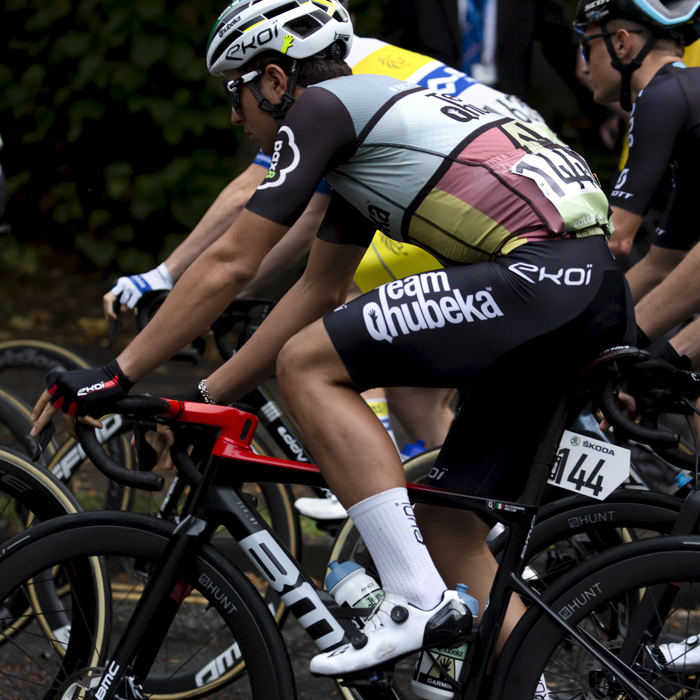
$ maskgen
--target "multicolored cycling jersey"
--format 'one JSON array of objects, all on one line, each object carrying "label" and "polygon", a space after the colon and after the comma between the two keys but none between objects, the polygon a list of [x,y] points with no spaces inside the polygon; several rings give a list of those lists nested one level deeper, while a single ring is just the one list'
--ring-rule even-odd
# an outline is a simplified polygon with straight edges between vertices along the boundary
[{"label": "multicolored cycling jersey", "polygon": [[[264,154],[261,149],[256,156],[253,162],[255,164],[263,167],[269,169],[273,158]],[[329,195],[333,192],[327,180],[323,178],[316,187],[316,192],[325,195]]]},{"label": "multicolored cycling jersey", "polygon": [[545,122],[544,118],[535,110],[515,96],[505,94],[480,83],[464,73],[426,56],[397,47],[379,40],[355,36],[349,57],[346,60],[355,74],[374,74],[390,76],[409,83],[414,83],[435,91],[455,96],[478,107],[519,121],[553,142],[563,144]]},{"label": "multicolored cycling jersey", "polygon": [[[554,142],[563,144],[548,126],[540,114],[516,97],[502,93],[482,84],[465,74],[429,57],[400,48],[379,40],[355,36],[350,53],[346,61],[355,74],[376,74],[389,76],[458,97],[476,106],[501,115],[514,118]],[[254,162],[266,168],[270,166],[270,157],[260,151]],[[320,185],[317,191],[324,193],[331,193],[328,184]]]},{"label": "multicolored cycling jersey", "polygon": [[609,224],[607,199],[583,158],[514,119],[498,115],[437,90],[378,75],[354,75],[311,86],[299,98],[280,128],[268,174],[246,207],[255,213],[284,225],[291,225],[305,208],[320,178],[326,175],[334,191],[319,237],[329,242],[369,246],[376,227],[393,240],[417,244],[449,266],[491,260],[531,241],[602,234]]}]

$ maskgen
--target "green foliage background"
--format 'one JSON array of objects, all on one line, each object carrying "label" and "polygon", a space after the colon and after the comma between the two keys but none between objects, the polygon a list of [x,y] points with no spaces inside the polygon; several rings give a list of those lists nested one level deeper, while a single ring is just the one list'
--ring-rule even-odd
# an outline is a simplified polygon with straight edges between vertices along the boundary
[{"label": "green foliage background", "polygon": [[[0,132],[5,144],[0,159],[8,179],[8,204],[4,221],[11,226],[11,233],[0,234],[0,267],[36,269],[40,253],[43,261],[54,253],[69,254],[79,251],[73,258],[79,270],[101,269],[109,274],[143,272],[165,258],[195,225],[225,185],[249,164],[255,150],[230,122],[230,108],[217,79],[207,74],[204,56],[209,30],[227,0],[6,0],[2,21],[9,40],[0,60]],[[358,35],[378,36],[386,0],[350,0]],[[584,153],[599,174],[610,168],[607,159],[578,141],[578,129],[569,134],[573,146]],[[532,104],[554,123],[558,117],[550,114],[551,94],[534,95]],[[557,85],[550,66],[535,80],[540,85]],[[570,20],[577,0],[560,0]]]},{"label": "green foliage background", "polygon": [[11,34],[0,69],[0,133],[6,145],[0,156],[8,181],[8,207],[4,220],[12,226],[12,235],[0,238],[0,254],[6,263],[19,262],[43,242],[58,251],[79,250],[93,266],[124,272],[143,271],[165,256],[197,222],[220,191],[241,169],[237,161],[237,135],[230,123],[230,108],[217,79],[208,76],[204,58],[208,33],[224,4],[219,0],[138,0],[6,0],[3,20]]}]

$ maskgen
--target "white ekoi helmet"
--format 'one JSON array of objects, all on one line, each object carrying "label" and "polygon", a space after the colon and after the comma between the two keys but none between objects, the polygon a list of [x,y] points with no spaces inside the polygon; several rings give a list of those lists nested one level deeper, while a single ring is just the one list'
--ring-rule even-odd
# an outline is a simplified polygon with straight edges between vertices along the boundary
[{"label": "white ekoi helmet", "polygon": [[225,70],[238,69],[263,52],[276,51],[293,59],[304,59],[319,55],[335,60],[343,60],[349,53],[353,36],[353,30],[349,15],[339,0],[234,0],[219,17],[210,34],[207,49],[207,68],[212,75],[222,75]]}]

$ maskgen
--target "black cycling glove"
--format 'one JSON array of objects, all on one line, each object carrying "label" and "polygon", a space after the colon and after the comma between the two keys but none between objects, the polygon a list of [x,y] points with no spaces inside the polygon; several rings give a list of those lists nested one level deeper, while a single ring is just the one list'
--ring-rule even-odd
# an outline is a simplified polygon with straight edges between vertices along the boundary
[{"label": "black cycling glove", "polygon": [[678,353],[669,341],[656,353],[656,356],[670,364],[677,369],[685,371],[693,371],[691,360],[687,355],[679,355]]},{"label": "black cycling glove", "polygon": [[71,415],[90,415],[98,418],[111,410],[112,402],[115,397],[126,395],[133,385],[122,372],[116,360],[101,367],[71,371],[54,368],[47,375],[47,385],[53,406]]}]

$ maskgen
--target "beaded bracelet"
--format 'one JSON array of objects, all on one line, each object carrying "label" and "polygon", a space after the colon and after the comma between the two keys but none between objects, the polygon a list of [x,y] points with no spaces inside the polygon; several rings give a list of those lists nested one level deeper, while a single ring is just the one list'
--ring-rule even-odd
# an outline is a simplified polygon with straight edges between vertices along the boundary
[{"label": "beaded bracelet", "polygon": [[216,403],[212,398],[206,388],[205,380],[201,380],[198,385],[198,389],[207,404],[214,404]]}]

